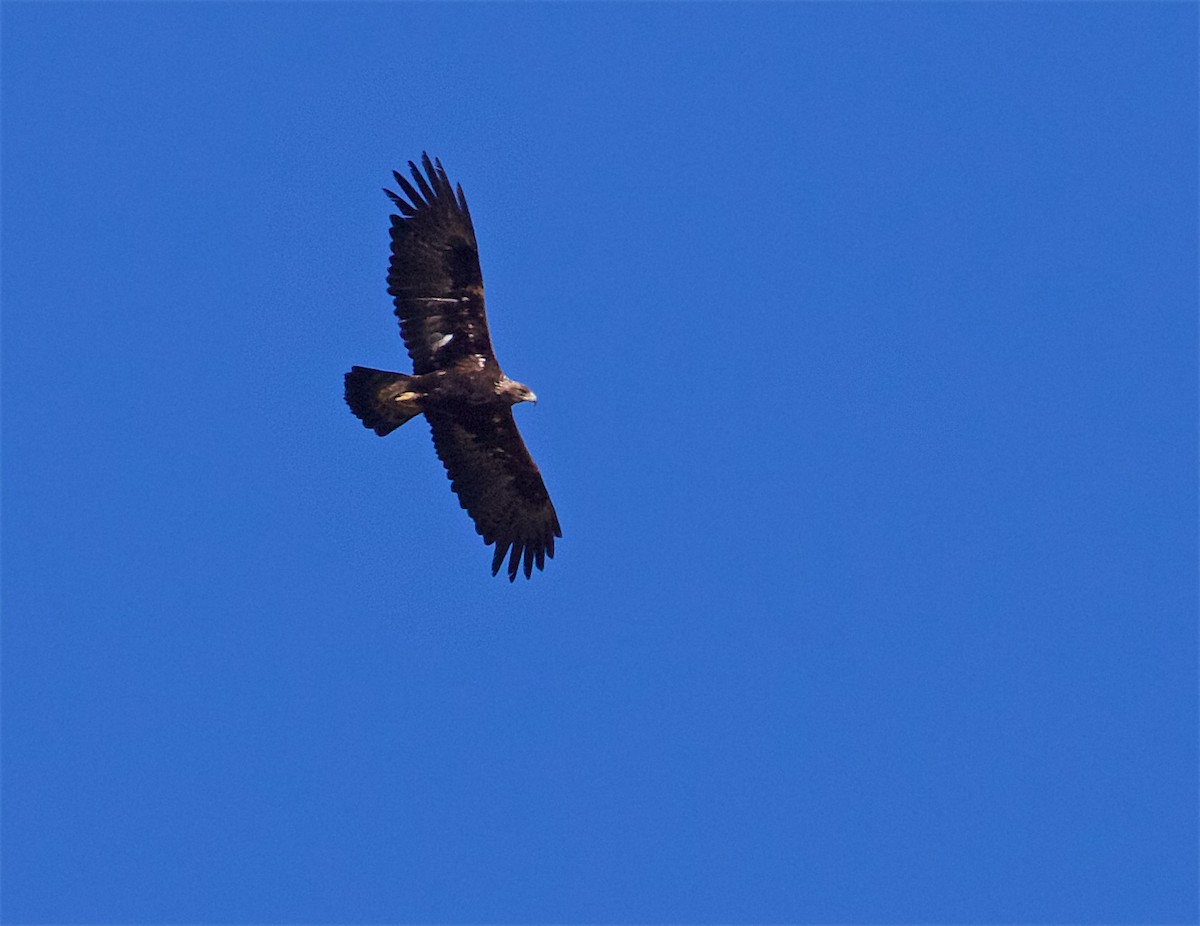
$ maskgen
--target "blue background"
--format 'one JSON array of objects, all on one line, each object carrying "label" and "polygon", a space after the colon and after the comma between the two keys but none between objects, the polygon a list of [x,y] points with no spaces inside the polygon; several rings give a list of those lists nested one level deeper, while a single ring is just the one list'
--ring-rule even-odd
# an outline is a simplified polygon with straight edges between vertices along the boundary
[{"label": "blue background", "polygon": [[[1197,9],[1193,4],[399,5],[4,4],[3,15],[3,917],[9,922],[1185,922],[1197,913]],[[407,370],[385,286],[389,170],[429,149],[471,200],[500,361],[543,399],[516,414],[556,502],[566,535],[546,572],[512,586],[488,574],[489,557],[450,490],[421,421],[379,441],[343,407],[340,376],[353,363]]]}]

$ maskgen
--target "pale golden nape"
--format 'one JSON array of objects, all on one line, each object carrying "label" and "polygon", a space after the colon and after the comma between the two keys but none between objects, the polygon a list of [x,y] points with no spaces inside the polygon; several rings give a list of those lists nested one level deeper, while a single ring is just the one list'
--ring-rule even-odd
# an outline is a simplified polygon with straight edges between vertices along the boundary
[{"label": "pale golden nape", "polygon": [[513,404],[524,402],[531,402],[536,404],[537,400],[536,394],[526,386],[505,376],[500,379],[495,387],[498,395],[506,398]]}]

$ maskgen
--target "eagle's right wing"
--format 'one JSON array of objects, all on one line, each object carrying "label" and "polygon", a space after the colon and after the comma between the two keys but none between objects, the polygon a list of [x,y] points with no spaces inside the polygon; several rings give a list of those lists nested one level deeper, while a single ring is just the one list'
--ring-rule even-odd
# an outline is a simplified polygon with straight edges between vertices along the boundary
[{"label": "eagle's right wing", "polygon": [[554,538],[562,536],[557,516],[537,467],[519,434],[510,408],[478,407],[473,411],[468,405],[454,413],[431,409],[427,411],[436,450],[445,467],[462,507],[469,513],[486,545],[496,544],[491,572],[495,576],[508,554],[508,578],[513,581],[521,567],[528,579],[535,564],[542,570],[546,556],[554,557]]},{"label": "eagle's right wing", "polygon": [[394,300],[402,335],[417,375],[453,366],[457,361],[473,354],[483,357],[486,362],[495,364],[485,313],[482,276],[472,222],[461,187],[453,189],[439,160],[432,164],[427,154],[421,155],[425,174],[412,162],[408,162],[416,186],[396,171],[393,176],[407,200],[391,190],[384,190],[402,215],[391,216],[391,256],[388,275],[388,290]]}]

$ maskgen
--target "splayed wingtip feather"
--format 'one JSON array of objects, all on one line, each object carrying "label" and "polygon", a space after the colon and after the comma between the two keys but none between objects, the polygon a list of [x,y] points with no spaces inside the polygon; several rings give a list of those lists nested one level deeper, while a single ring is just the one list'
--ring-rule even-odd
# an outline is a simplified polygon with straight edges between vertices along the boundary
[{"label": "splayed wingtip feather", "polygon": [[[412,171],[413,176],[419,188],[424,195],[425,199],[428,204],[432,205],[436,196],[425,177],[413,162],[409,161],[409,165]],[[426,164],[428,161],[427,155],[425,156]]]},{"label": "splayed wingtip feather", "polygon": [[510,544],[497,542],[493,558],[492,567],[492,576],[497,575],[508,551]]},{"label": "splayed wingtip feather", "polygon": [[412,184],[396,171],[393,171],[393,175],[397,183],[408,198],[415,209],[419,209],[427,205]]}]

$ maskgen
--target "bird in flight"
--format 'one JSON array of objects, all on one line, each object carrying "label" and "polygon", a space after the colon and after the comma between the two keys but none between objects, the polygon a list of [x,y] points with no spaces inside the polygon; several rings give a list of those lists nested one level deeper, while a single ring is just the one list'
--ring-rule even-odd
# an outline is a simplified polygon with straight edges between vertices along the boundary
[{"label": "bird in flight", "polygon": [[398,172],[392,173],[403,195],[384,189],[400,214],[391,216],[391,256],[387,281],[413,368],[411,375],[354,366],[345,376],[345,399],[354,415],[381,437],[422,413],[430,424],[435,449],[451,481],[451,486],[487,546],[495,544],[491,574],[496,575],[508,556],[507,575],[511,582],[522,569],[528,579],[534,565],[543,570],[546,556],[553,557],[555,538],[562,536],[557,516],[540,474],[516,426],[511,408],[517,403],[537,400],[531,389],[505,376],[493,352],[485,312],[482,277],[473,225],[461,185],[453,188],[440,161],[423,154],[420,168],[410,160],[411,182]]}]

